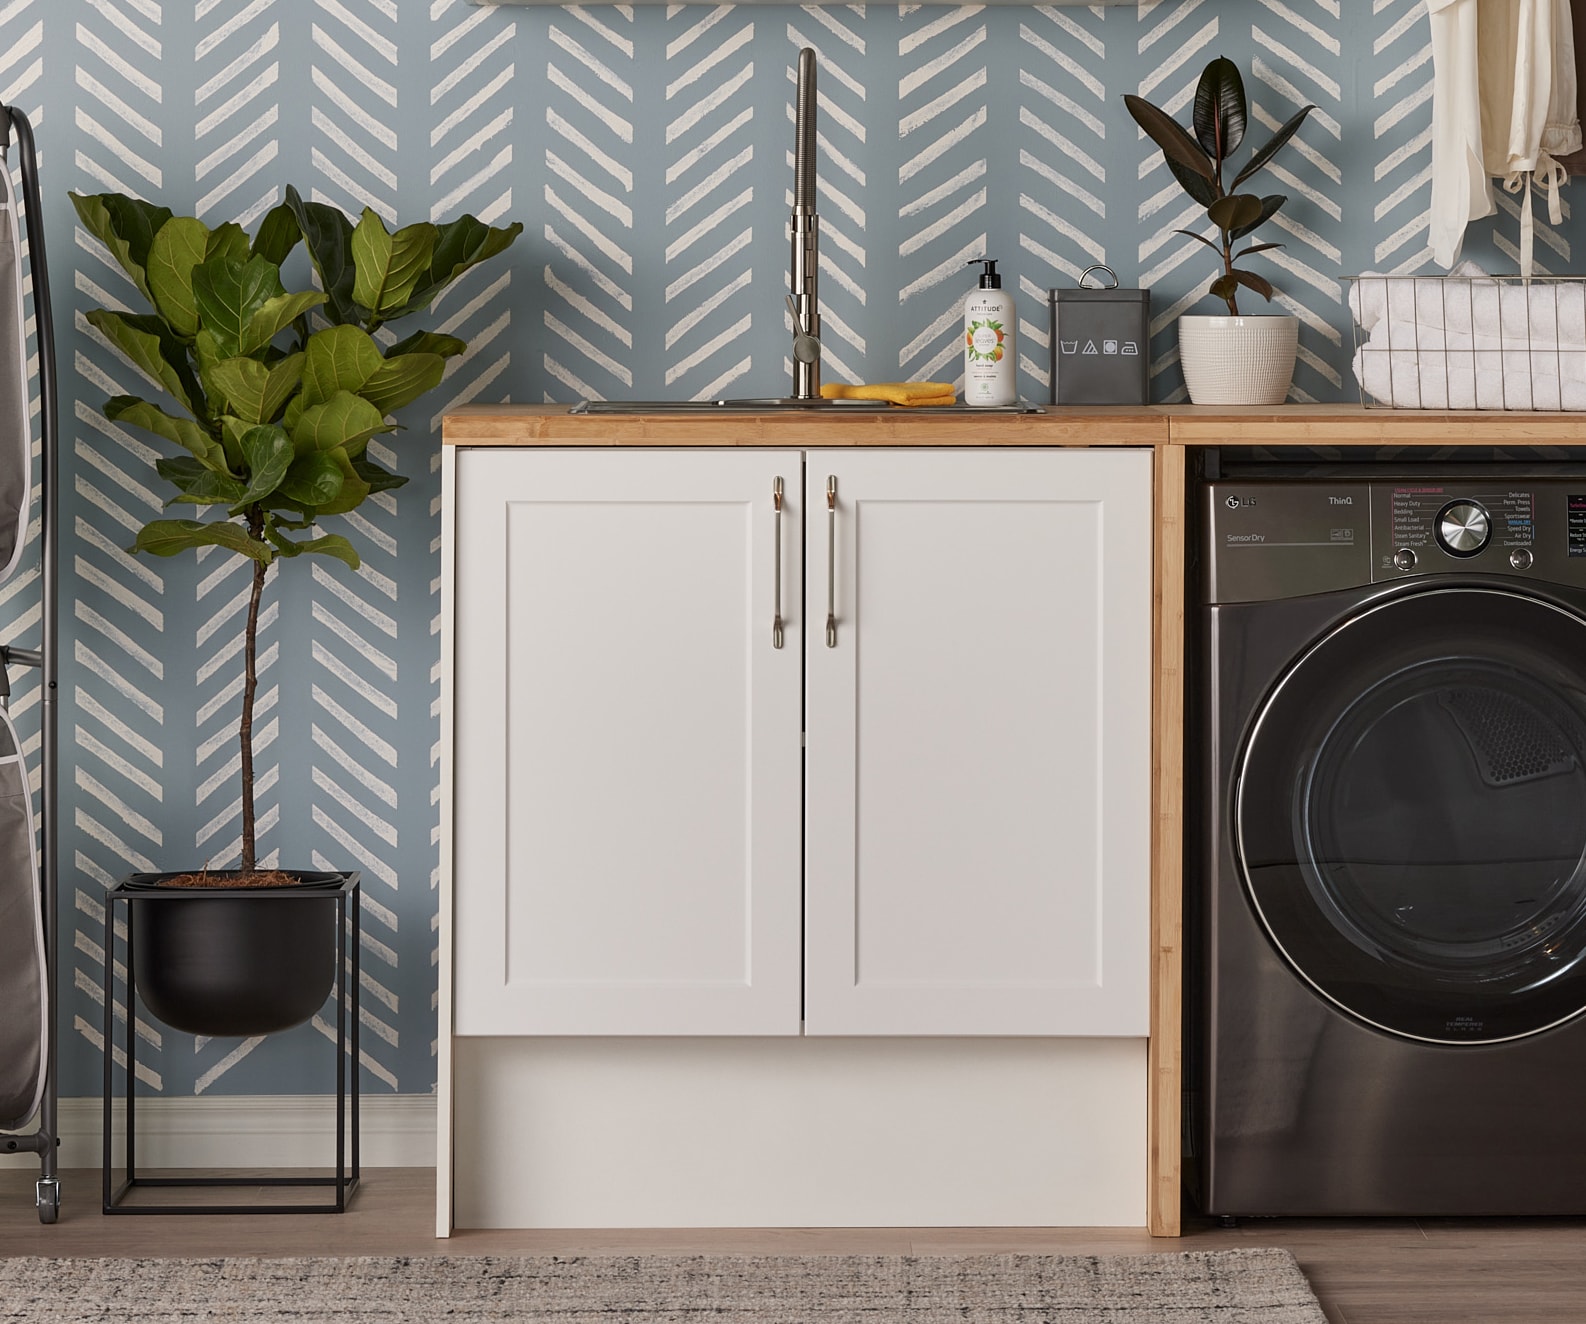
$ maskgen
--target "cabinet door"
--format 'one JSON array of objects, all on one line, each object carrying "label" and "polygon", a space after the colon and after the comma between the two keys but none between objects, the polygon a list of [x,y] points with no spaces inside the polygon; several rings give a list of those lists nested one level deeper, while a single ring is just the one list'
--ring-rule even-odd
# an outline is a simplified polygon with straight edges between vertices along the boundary
[{"label": "cabinet door", "polygon": [[1143,451],[943,451],[810,452],[807,456],[808,637],[806,686],[806,1030],[824,1034],[1145,1035],[1147,1031],[1150,786],[1151,455]]},{"label": "cabinet door", "polygon": [[[610,452],[470,449],[458,456],[456,530],[455,1027],[458,1034],[796,1034],[799,1030],[801,625],[800,453],[755,450]],[[772,638],[780,572],[782,646]],[[779,478],[786,492],[782,512],[773,498]]]}]

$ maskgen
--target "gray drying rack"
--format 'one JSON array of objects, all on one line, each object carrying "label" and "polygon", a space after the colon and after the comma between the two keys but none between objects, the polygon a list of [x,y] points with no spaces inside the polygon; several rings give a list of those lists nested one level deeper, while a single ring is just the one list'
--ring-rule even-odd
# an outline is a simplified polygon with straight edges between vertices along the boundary
[{"label": "gray drying rack", "polygon": [[[41,1223],[55,1224],[59,1213],[57,1000],[58,984],[58,841],[57,784],[58,494],[59,458],[55,352],[36,150],[31,125],[23,113],[0,104],[0,169],[10,169],[4,160],[14,136],[18,150],[37,348],[41,447],[42,638],[37,649],[0,644],[0,705],[10,696],[5,671],[11,664],[41,669],[41,782],[37,836],[29,845],[38,851],[36,858],[42,930],[42,997],[45,1029],[40,1056],[42,1078],[34,1130],[24,1134],[0,1133],[0,1153],[34,1152],[39,1156],[42,1171],[36,1185],[36,1204]],[[27,348],[25,334],[13,351],[22,356],[20,377],[27,378]],[[28,511],[25,499],[17,541],[25,539]],[[22,477],[24,494],[29,480],[30,459]],[[22,420],[28,419],[28,400],[22,400]],[[25,458],[31,449],[30,440],[20,448]]]}]

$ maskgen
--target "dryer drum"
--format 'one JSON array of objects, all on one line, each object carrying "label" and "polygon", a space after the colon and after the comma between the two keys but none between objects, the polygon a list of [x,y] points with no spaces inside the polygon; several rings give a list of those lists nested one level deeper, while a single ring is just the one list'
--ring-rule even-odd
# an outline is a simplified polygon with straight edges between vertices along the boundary
[{"label": "dryer drum", "polygon": [[1249,899],[1268,935],[1295,971],[1331,1002],[1372,1026],[1416,1039],[1459,1044],[1494,1042],[1539,1032],[1586,1011],[1586,697],[1581,684],[1581,659],[1586,658],[1586,620],[1551,603],[1522,593],[1467,587],[1424,591],[1393,598],[1352,618],[1303,653],[1261,707],[1242,759],[1235,801],[1237,855]]}]

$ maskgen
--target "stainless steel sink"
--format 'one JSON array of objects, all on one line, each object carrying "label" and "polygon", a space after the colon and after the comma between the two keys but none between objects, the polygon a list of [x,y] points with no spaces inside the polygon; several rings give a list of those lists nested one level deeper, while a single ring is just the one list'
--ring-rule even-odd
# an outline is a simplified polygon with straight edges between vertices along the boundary
[{"label": "stainless steel sink", "polygon": [[[749,413],[886,411],[900,408],[883,401],[855,400],[818,400],[810,401],[787,398],[766,397],[710,400],[586,400],[570,407],[569,414],[647,414],[744,412]],[[917,407],[909,412],[924,414],[959,413],[987,414],[992,413],[1038,414],[1046,412],[1042,407],[1024,403],[1006,406],[984,407],[961,404]]]}]

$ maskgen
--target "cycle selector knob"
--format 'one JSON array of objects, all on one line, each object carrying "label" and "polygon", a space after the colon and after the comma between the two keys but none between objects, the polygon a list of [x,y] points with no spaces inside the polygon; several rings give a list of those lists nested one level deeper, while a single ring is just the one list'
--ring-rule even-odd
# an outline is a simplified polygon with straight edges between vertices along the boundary
[{"label": "cycle selector knob", "polygon": [[1450,502],[1440,510],[1436,519],[1436,537],[1440,546],[1451,555],[1458,557],[1469,557],[1478,554],[1487,544],[1491,535],[1491,522],[1487,510],[1475,500],[1461,499]]},{"label": "cycle selector knob", "polygon": [[1401,571],[1411,571],[1416,567],[1418,558],[1415,552],[1409,548],[1400,548],[1394,554],[1392,559],[1395,567]]}]

